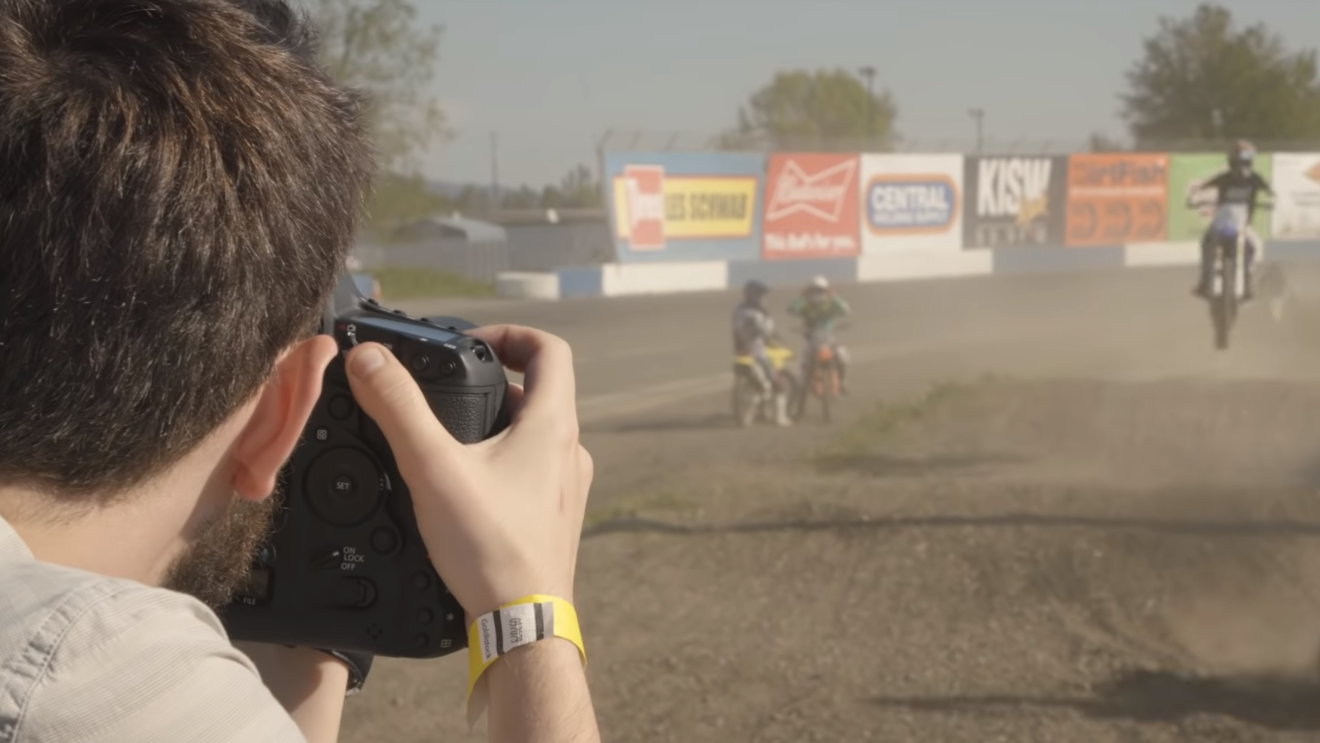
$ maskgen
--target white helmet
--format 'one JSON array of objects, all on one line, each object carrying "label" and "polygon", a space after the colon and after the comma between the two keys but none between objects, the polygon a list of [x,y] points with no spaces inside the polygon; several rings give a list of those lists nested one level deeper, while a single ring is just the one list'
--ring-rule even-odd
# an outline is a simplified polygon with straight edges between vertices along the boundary
[{"label": "white helmet", "polygon": [[828,281],[825,276],[818,275],[811,280],[810,285],[811,288],[825,291],[829,290],[830,286]]}]

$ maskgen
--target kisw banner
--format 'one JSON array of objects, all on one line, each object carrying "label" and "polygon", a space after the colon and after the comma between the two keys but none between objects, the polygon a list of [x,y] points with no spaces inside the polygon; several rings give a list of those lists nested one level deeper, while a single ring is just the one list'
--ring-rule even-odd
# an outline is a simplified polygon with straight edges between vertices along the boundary
[{"label": "kisw banner", "polygon": [[970,157],[966,159],[965,185],[967,189],[964,226],[964,245],[968,248],[995,248],[1063,245],[1067,199],[1067,157]]},{"label": "kisw banner", "polygon": [[765,209],[762,226],[762,257],[766,260],[800,259],[856,256],[860,250],[858,188],[860,156],[854,155],[779,153],[769,157]]}]

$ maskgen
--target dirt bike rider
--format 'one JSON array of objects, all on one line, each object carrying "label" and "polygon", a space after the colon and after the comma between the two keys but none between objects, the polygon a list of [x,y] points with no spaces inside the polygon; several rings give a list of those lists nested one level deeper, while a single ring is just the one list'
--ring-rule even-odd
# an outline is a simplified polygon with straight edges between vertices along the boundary
[{"label": "dirt bike rider", "polygon": [[849,360],[847,350],[832,337],[833,327],[836,320],[849,316],[851,312],[850,306],[833,292],[827,279],[823,276],[816,276],[804,290],[801,295],[791,303],[788,309],[789,314],[802,319],[807,340],[801,358],[801,374],[805,379],[806,367],[813,355],[812,339],[818,335],[830,339],[839,378],[841,392],[847,394],[846,373]]},{"label": "dirt bike rider", "polygon": [[[1261,250],[1261,240],[1250,225],[1257,207],[1257,199],[1261,192],[1274,196],[1274,192],[1267,181],[1254,170],[1255,148],[1250,142],[1243,140],[1235,143],[1228,153],[1228,169],[1201,183],[1189,193],[1188,208],[1197,208],[1192,195],[1204,189],[1215,188],[1217,192],[1216,208],[1228,205],[1244,206],[1248,210],[1244,234],[1246,245],[1246,261],[1244,265],[1245,283],[1245,299],[1251,299],[1253,292],[1252,272],[1254,268],[1254,260]],[[1208,297],[1213,276],[1214,258],[1214,223],[1207,228],[1202,241],[1202,248],[1199,281],[1193,290],[1193,294],[1200,297]]]},{"label": "dirt bike rider", "polygon": [[774,321],[763,303],[771,287],[759,281],[753,280],[744,284],[744,300],[736,309],[732,318],[735,356],[752,356],[756,363],[755,367],[762,390],[762,401],[767,394],[774,394],[776,425],[783,427],[791,426],[792,422],[788,414],[789,390],[787,381],[776,373],[766,353],[766,345],[778,345],[778,337]]}]

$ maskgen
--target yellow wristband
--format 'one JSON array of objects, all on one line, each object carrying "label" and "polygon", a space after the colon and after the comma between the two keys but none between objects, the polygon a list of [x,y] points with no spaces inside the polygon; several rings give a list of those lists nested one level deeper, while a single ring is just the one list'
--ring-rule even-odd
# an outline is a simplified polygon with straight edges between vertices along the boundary
[{"label": "yellow wristband", "polygon": [[586,663],[586,654],[576,610],[569,602],[556,597],[544,595],[530,595],[505,604],[495,611],[478,618],[468,629],[469,679],[467,697],[470,704],[473,691],[485,671],[503,655],[516,648],[543,640],[557,637],[570,641],[578,648],[584,667]]}]

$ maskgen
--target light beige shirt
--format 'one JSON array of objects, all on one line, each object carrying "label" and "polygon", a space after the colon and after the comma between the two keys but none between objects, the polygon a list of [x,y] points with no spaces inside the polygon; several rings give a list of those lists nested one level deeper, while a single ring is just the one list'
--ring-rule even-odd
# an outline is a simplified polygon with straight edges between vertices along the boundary
[{"label": "light beige shirt", "polygon": [[306,743],[299,729],[266,688],[251,660],[232,646],[216,615],[201,602],[180,593],[37,561],[12,527],[0,518],[0,743]]}]

